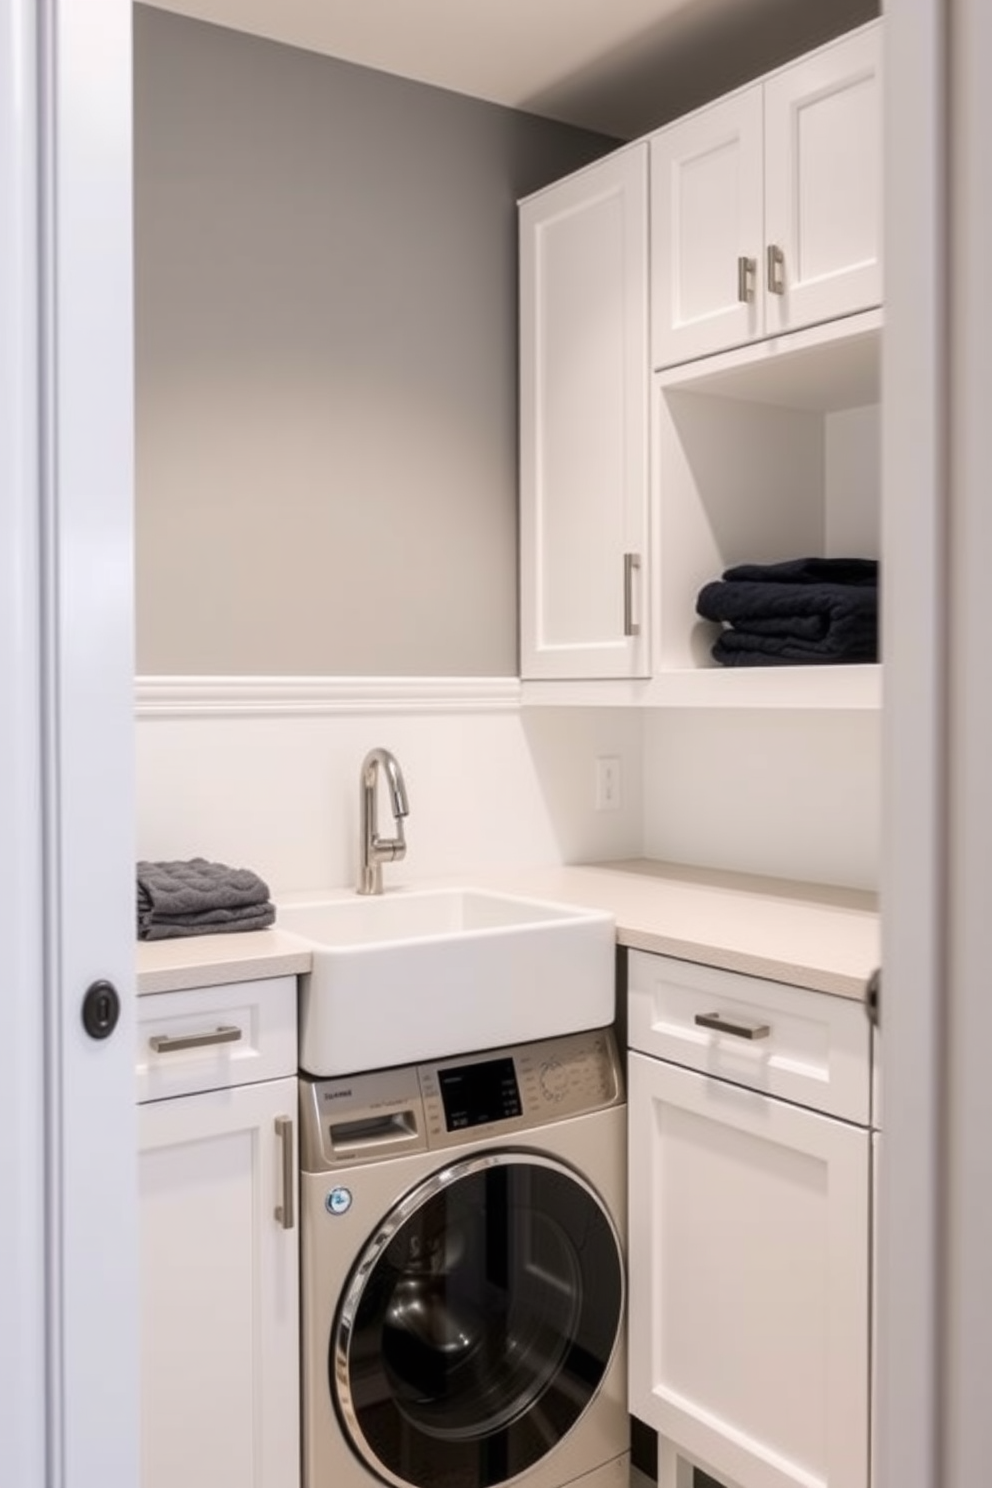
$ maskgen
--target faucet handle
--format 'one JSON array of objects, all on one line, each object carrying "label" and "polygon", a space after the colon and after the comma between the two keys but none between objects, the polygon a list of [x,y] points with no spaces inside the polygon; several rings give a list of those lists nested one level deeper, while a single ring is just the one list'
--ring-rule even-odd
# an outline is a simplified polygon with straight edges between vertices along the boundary
[{"label": "faucet handle", "polygon": [[391,799],[392,813],[395,818],[399,835],[402,841],[402,819],[410,814],[404,779],[398,763],[391,754],[387,754],[384,766],[389,784]]}]

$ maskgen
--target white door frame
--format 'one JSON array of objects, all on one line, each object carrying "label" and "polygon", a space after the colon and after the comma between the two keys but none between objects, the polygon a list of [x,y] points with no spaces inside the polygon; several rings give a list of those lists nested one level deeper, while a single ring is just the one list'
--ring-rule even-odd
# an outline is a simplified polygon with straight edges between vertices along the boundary
[{"label": "white door frame", "polygon": [[992,671],[988,650],[989,572],[992,561],[992,293],[992,180],[987,143],[992,134],[992,11],[987,0],[946,0],[948,39],[949,180],[947,197],[952,246],[946,262],[949,305],[947,685],[947,950],[941,1012],[945,1028],[944,1131],[940,1273],[941,1488],[964,1488],[989,1480],[992,1461],[992,989]]},{"label": "white door frame", "polygon": [[946,139],[943,35],[946,0],[891,0],[885,20],[885,328],[883,358],[883,628],[884,638],[882,958],[884,970],[881,1031],[883,1160],[879,1183],[875,1488],[939,1488],[938,1235],[942,1060],[939,988],[942,984],[945,840],[945,522],[946,428],[944,143]]},{"label": "white door frame", "polygon": [[[13,230],[0,239],[0,458],[4,528],[0,609],[0,676],[10,709],[0,736],[0,789],[5,826],[0,872],[0,920],[13,975],[5,981],[5,1028],[0,1050],[0,1134],[5,1214],[0,1247],[0,1480],[34,1488],[130,1488],[137,1480],[136,1200],[132,1020],[134,939],[132,570],[131,0],[6,0],[0,36],[0,193]],[[96,1041],[83,1030],[81,1004],[87,986],[105,978],[118,988],[124,1012],[112,1038]]]},{"label": "white door frame", "polygon": [[42,996],[43,926],[41,830],[40,633],[37,599],[39,532],[38,483],[36,147],[35,40],[30,6],[7,4],[0,20],[0,202],[5,224],[0,236],[0,581],[0,677],[5,705],[0,733],[0,931],[5,954],[4,1031],[0,1046],[0,1182],[4,1197],[0,1247],[0,1479],[33,1487],[46,1481],[47,1443],[46,1427],[45,1082],[45,1022]]},{"label": "white door frame", "polygon": [[883,882],[883,1159],[881,1179],[878,1488],[965,1488],[988,1479],[992,1450],[992,1142],[992,673],[988,645],[989,570],[992,557],[992,288],[992,184],[986,142],[992,135],[992,9],[986,0],[889,0],[886,23],[889,100],[884,437],[885,605],[885,862]]}]

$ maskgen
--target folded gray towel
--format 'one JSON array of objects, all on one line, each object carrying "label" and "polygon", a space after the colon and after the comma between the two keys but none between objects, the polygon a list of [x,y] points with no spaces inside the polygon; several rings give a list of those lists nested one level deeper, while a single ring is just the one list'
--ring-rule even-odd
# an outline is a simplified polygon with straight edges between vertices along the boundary
[{"label": "folded gray towel", "polygon": [[275,910],[270,901],[268,885],[251,870],[234,868],[200,858],[185,861],[154,862],[140,861],[137,865],[137,925],[139,938],[147,940],[265,928],[275,921]]},{"label": "folded gray towel", "polygon": [[201,918],[166,920],[149,919],[143,922],[139,920],[138,938],[147,941],[170,939],[209,934],[238,933],[265,929],[275,922],[275,908],[271,903],[255,910],[247,909],[243,911],[215,911]]}]

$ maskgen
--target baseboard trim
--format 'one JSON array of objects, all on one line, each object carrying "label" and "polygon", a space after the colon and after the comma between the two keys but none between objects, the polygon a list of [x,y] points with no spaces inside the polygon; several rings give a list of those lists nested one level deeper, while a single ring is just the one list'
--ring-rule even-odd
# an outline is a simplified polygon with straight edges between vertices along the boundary
[{"label": "baseboard trim", "polygon": [[141,718],[168,717],[172,718],[274,716],[375,715],[392,714],[486,713],[517,710],[520,706],[520,683],[518,678],[438,677],[317,677],[145,676],[136,680],[136,717]]}]

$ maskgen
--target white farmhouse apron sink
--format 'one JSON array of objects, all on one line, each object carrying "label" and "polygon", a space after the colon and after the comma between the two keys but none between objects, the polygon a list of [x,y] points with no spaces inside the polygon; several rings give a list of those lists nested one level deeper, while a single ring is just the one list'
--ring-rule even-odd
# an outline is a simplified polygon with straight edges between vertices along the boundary
[{"label": "white farmhouse apron sink", "polygon": [[312,1075],[327,1077],[452,1056],[609,1024],[614,1018],[614,921],[610,914],[470,888],[388,891],[383,896],[327,898],[279,905],[278,928],[307,940],[312,950],[312,970],[301,979],[299,1066]]}]

